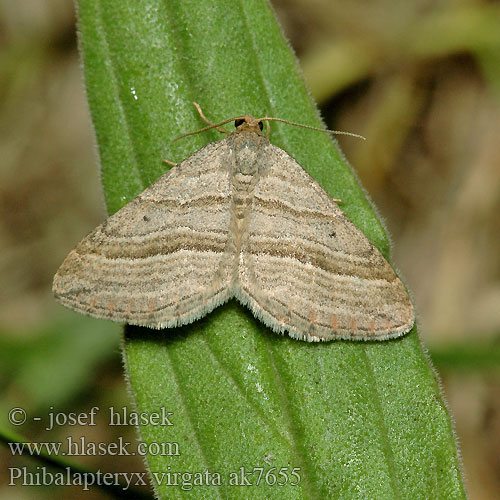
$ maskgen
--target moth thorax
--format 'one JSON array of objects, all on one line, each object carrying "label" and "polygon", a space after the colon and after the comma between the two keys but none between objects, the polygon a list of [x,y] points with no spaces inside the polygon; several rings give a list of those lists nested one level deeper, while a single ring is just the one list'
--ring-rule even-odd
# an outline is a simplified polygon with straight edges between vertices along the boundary
[{"label": "moth thorax", "polygon": [[246,153],[243,148],[236,157],[233,168],[233,175],[241,174],[245,176],[251,176],[255,175],[258,171],[259,167],[259,163],[257,160],[258,156],[255,151],[249,149]]}]

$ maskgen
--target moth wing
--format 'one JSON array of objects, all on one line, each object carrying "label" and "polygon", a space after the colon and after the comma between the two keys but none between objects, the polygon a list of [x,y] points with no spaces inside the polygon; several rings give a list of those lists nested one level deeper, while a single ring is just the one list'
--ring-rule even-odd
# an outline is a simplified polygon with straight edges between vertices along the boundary
[{"label": "moth wing", "polygon": [[340,209],[294,159],[278,147],[269,144],[265,157],[268,162],[255,188],[247,236],[243,242],[239,265],[240,300],[251,308],[255,315],[277,332],[288,331],[292,337],[313,341],[336,339],[367,340],[397,337],[410,330],[414,321],[414,313],[407,291],[395,272],[379,251],[347,218]]},{"label": "moth wing", "polygon": [[77,311],[96,317],[156,328],[175,326],[191,322],[207,313],[229,298],[229,288],[234,257],[228,249],[231,194],[229,174],[224,161],[229,152],[226,144],[223,140],[204,147],[170,170],[128,204],[109,218],[79,243],[67,257],[55,275],[53,289],[56,298],[63,304]]}]

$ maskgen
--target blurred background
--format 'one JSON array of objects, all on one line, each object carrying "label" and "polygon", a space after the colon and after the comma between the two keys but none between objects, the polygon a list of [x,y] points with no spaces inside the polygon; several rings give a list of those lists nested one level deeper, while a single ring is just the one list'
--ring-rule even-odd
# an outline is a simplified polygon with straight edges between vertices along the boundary
[{"label": "blurred background", "polygon": [[[364,0],[273,0],[272,4],[299,59],[304,76],[329,128],[361,133],[367,141],[338,137],[342,148],[386,222],[394,244],[393,259],[413,293],[419,317],[420,334],[433,359],[454,419],[465,471],[466,485],[471,500],[500,498],[500,222],[500,3],[492,1]],[[105,218],[93,133],[86,102],[76,40],[74,5],[66,0],[4,0],[0,2],[0,312],[0,425],[4,426],[8,409],[21,405],[33,416],[52,406],[61,411],[88,411],[92,406],[119,407],[128,404],[119,351],[120,325],[85,318],[56,304],[51,295],[51,280],[61,261],[77,242]],[[0,469],[0,497],[12,499],[90,497],[78,488],[11,488],[5,466]],[[78,463],[107,471],[142,471],[143,463],[135,457],[78,457]],[[91,441],[135,440],[135,430],[118,428],[112,437],[104,411],[101,424],[84,430]],[[27,458],[15,458],[1,446],[0,463],[12,467],[39,465]],[[31,439],[44,434],[43,427],[35,422],[21,429]],[[50,433],[51,439],[65,439],[71,432],[67,427]],[[91,498],[102,498],[94,491]]]}]

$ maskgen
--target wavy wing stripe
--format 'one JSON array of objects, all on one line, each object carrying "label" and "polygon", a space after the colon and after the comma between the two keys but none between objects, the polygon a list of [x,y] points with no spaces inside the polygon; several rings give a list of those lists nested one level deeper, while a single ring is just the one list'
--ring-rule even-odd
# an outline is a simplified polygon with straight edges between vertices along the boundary
[{"label": "wavy wing stripe", "polygon": [[103,257],[109,260],[122,259],[128,259],[132,264],[135,260],[146,259],[156,256],[165,256],[185,250],[200,252],[220,253],[224,251],[229,232],[211,233],[180,229],[176,231],[167,231],[152,238],[135,237],[127,239],[127,245],[122,244],[121,238],[111,243],[101,243],[96,246],[95,241],[83,242],[75,250],[80,256],[95,255]]},{"label": "wavy wing stripe", "polygon": [[[142,290],[149,286],[153,289],[160,285],[169,284],[179,286],[178,280],[183,280],[189,278],[193,272],[198,272],[200,280],[206,274],[214,272],[218,269],[223,256],[218,253],[207,251],[196,251],[181,249],[174,253],[163,255],[158,254],[153,256],[131,260],[123,258],[116,258],[110,259],[97,254],[80,255],[73,250],[61,267],[60,277],[64,276],[70,272],[72,276],[86,282],[98,284],[103,287],[110,286],[141,285]],[[87,270],[100,268],[100,273],[91,274]],[[205,276],[206,282],[214,276]],[[167,272],[163,271],[165,268],[171,269]]]},{"label": "wavy wing stripe", "polygon": [[[250,290],[251,286],[255,285],[266,294],[272,294],[276,296],[287,296],[294,308],[300,309],[300,303],[316,304],[320,308],[322,304],[326,304],[330,307],[348,307],[354,310],[377,312],[382,306],[391,307],[401,303],[405,308],[409,303],[400,300],[405,289],[398,279],[390,283],[383,280],[366,280],[348,276],[339,276],[312,269],[306,265],[298,263],[292,263],[288,260],[274,259],[262,259],[255,263],[253,267],[258,270],[250,278],[244,273],[241,278],[242,285],[246,291]],[[272,277],[275,272],[286,274],[287,278],[282,280],[278,284]]]},{"label": "wavy wing stripe", "polygon": [[390,282],[397,279],[389,265],[381,259],[377,259],[375,255],[371,255],[370,258],[348,254],[343,250],[330,249],[324,245],[314,243],[299,237],[295,240],[289,240],[260,237],[254,236],[250,238],[249,253],[255,257],[266,256],[287,259],[292,259],[289,264],[297,263],[308,264],[315,268],[337,275],[352,276],[369,280],[381,279]]}]

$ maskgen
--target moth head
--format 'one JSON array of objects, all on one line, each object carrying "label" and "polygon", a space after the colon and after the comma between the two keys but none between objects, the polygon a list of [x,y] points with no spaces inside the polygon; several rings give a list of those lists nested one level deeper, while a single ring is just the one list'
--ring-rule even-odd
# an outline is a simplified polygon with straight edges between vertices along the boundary
[{"label": "moth head", "polygon": [[189,136],[210,130],[215,128],[220,132],[227,134],[230,134],[230,132],[220,127],[234,120],[235,126],[237,131],[250,131],[261,135],[263,128],[263,122],[266,122],[266,136],[269,140],[270,129],[269,124],[270,121],[276,121],[303,128],[335,135],[347,135],[364,139],[362,136],[348,132],[326,130],[285,120],[280,118],[266,116],[261,118],[256,118],[250,115],[241,116],[236,118],[230,118],[218,123],[213,123],[205,117],[200,107],[197,103],[193,103],[202,119],[210,125],[208,126],[196,131],[183,134],[172,140],[174,141]]},{"label": "moth head", "polygon": [[240,118],[235,119],[235,126],[238,131],[246,130],[255,132],[260,133],[263,129],[263,125],[262,121],[257,119],[250,115],[245,116]]}]

